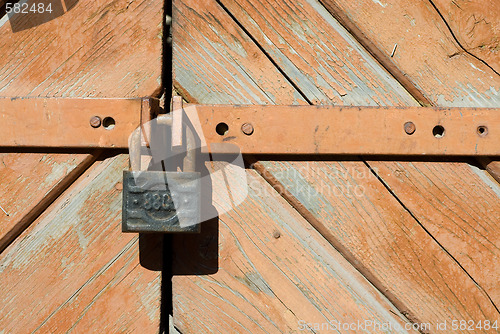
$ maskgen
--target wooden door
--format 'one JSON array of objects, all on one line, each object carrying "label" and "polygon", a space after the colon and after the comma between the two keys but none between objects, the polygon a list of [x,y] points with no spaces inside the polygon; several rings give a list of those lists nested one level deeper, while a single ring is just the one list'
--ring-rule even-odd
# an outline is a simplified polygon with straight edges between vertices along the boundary
[{"label": "wooden door", "polygon": [[[466,332],[473,323],[475,332],[499,332],[490,325],[499,319],[500,295],[498,261],[499,257],[500,187],[478,161],[470,159],[450,159],[391,160],[371,157],[340,157],[318,158],[310,157],[272,159],[256,157],[247,170],[249,194],[245,202],[204,227],[202,234],[194,238],[174,236],[173,321],[180,333],[261,333],[332,332]],[[227,0],[173,0],[173,67],[175,91],[189,102],[204,104],[334,104],[341,105],[498,107],[500,102],[498,66],[498,3],[484,1],[479,6],[466,1],[411,1],[275,0],[271,1]]]},{"label": "wooden door", "polygon": [[[500,187],[492,175],[498,175],[498,162],[481,162],[471,159],[391,159],[356,156],[279,158],[247,157],[247,181],[228,174],[234,184],[233,193],[249,189],[244,203],[202,225],[201,234],[148,237],[121,233],[121,208],[122,172],[129,164],[126,151],[3,149],[0,158],[0,204],[9,215],[0,212],[0,333],[120,332],[241,333],[358,332],[496,333],[500,324],[499,251]],[[123,97],[160,96],[170,85],[167,37],[163,15],[173,13],[172,82],[175,93],[191,103],[304,105],[323,104],[371,106],[426,106],[499,107],[498,6],[494,0],[469,1],[267,0],[173,0],[171,4],[152,0],[138,1],[76,1],[66,13],[22,30],[13,27],[7,15],[0,17],[0,97]],[[6,5],[0,0],[0,16]]]}]

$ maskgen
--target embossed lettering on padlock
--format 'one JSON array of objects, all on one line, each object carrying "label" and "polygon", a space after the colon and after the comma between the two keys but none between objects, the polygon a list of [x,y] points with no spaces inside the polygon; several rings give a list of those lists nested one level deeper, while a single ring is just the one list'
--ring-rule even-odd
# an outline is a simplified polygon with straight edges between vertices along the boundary
[{"label": "embossed lettering on padlock", "polygon": [[127,232],[198,232],[200,217],[200,173],[192,172],[163,172],[147,171],[133,172],[125,171],[123,187],[123,220],[122,231]]}]

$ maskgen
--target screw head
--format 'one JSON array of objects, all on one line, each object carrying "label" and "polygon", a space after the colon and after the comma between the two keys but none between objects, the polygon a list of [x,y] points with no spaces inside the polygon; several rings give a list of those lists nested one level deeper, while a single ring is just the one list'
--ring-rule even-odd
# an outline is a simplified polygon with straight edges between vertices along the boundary
[{"label": "screw head", "polygon": [[253,134],[254,130],[252,124],[248,123],[244,123],[241,128],[241,130],[245,135],[249,135]]},{"label": "screw head", "polygon": [[274,230],[273,233],[273,237],[276,239],[280,238],[281,234],[278,230]]},{"label": "screw head", "polygon": [[409,135],[413,134],[416,130],[416,127],[414,123],[412,122],[406,122],[404,125],[404,129],[407,134]]},{"label": "screw head", "polygon": [[92,116],[90,120],[90,124],[93,128],[97,128],[101,126],[101,118],[98,116]]}]

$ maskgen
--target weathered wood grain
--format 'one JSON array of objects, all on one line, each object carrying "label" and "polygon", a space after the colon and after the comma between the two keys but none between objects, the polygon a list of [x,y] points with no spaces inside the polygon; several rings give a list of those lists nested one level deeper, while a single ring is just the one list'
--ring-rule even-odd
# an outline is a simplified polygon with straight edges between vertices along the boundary
[{"label": "weathered wood grain", "polygon": [[0,213],[0,252],[32,222],[44,209],[88,167],[94,162],[95,156],[84,154],[76,154],[72,155],[64,154],[8,153],[1,153],[0,158],[0,191],[1,205],[10,216]]},{"label": "weathered wood grain", "polygon": [[[477,283],[491,298],[497,307],[500,305],[500,291],[498,287],[500,272],[498,265],[500,253],[500,187],[495,181],[489,180],[486,172],[477,168],[463,163],[383,162],[369,161],[370,165],[377,170],[378,174],[397,197],[403,200],[406,207],[418,220],[473,278]],[[468,186],[464,187],[464,179]]]},{"label": "weathered wood grain", "polygon": [[[499,314],[483,289],[477,285],[457,263],[455,259],[442,249],[426,231],[419,226],[407,210],[386,190],[384,186],[363,162],[355,161],[331,162],[306,162],[261,162],[269,173],[274,177],[313,215],[317,222],[327,227],[326,237],[349,252],[347,256],[356,259],[373,275],[381,290],[387,289],[407,307],[407,312],[416,317],[421,321],[433,323],[463,319],[478,321],[487,319],[493,321],[499,318]],[[488,254],[476,254],[479,268],[486,267],[496,257],[491,257],[491,250],[496,248],[491,245]],[[436,219],[434,215],[429,215],[430,208],[421,199],[414,204],[421,207],[422,214],[429,220]],[[448,228],[448,224],[443,224],[439,230],[435,229],[430,232],[441,234]],[[379,169],[374,169],[379,175],[384,175],[384,170]],[[398,194],[404,201],[407,194]],[[474,257],[468,250],[464,255]],[[485,261],[484,256],[490,256],[489,260]],[[434,203],[437,211],[440,205]],[[406,173],[402,167],[400,173]],[[435,191],[442,189],[435,187]]]},{"label": "weathered wood grain", "polygon": [[[237,198],[245,195],[248,186],[248,196],[239,206],[219,217],[217,235],[210,241],[219,245],[219,260],[217,273],[201,276],[174,276],[174,323],[181,333],[278,333],[298,332],[301,327],[301,320],[310,323],[323,323],[328,322],[355,323],[367,320],[378,324],[391,323],[393,327],[405,325],[397,315],[398,311],[377,291],[317,232],[264,180],[254,171],[247,171],[248,181],[229,171],[225,175],[227,182],[233,185],[230,197]],[[192,249],[181,236],[174,245],[175,251],[174,270],[188,274],[193,257],[202,259],[207,257],[207,242],[194,244]],[[226,188],[223,184],[214,184],[214,202],[218,210],[231,204],[228,196],[218,196],[218,187]],[[317,332],[313,327],[304,332]],[[204,266],[202,262],[194,265],[199,268]],[[372,332],[382,332],[375,329],[371,328]],[[204,238],[209,236],[203,230]]]},{"label": "weathered wood grain", "polygon": [[485,62],[494,69],[497,73],[500,72],[500,4],[497,0],[468,1],[466,0],[431,0],[449,26],[455,37],[464,49]]},{"label": "weathered wood grain", "polygon": [[[106,0],[99,0],[91,2],[81,1],[65,14],[47,22],[29,29],[13,32],[7,16],[0,21],[0,88],[0,96],[105,97],[136,97],[153,95],[159,93],[162,63],[162,14],[163,2],[155,0],[132,1],[120,0],[111,2]],[[31,0],[27,4],[35,2]]]},{"label": "weathered wood grain", "polygon": [[266,104],[270,103],[285,104],[307,104],[304,99],[253,42],[223,10],[215,1],[173,1],[173,46],[174,50],[173,61],[173,78],[175,88],[191,102],[210,100],[213,103],[227,103],[227,101],[237,100],[244,104]]},{"label": "weathered wood grain", "polygon": [[[500,101],[500,76],[485,64],[465,52],[456,42],[445,23],[430,1],[421,1],[403,0],[390,2],[382,0],[378,1],[364,0],[355,2],[347,0],[321,0],[325,7],[333,11],[337,9],[344,12],[351,21],[357,26],[364,36],[406,75],[431,103],[441,106],[484,107],[497,107]],[[391,55],[396,44],[398,45],[392,58]]]},{"label": "weathered wood grain", "polygon": [[234,1],[220,0],[225,7],[248,32],[307,98],[312,104],[369,105],[397,105],[413,100],[406,91],[399,89],[399,84],[349,35],[317,1],[264,0],[255,2],[243,0]]},{"label": "weathered wood grain", "polygon": [[[500,84],[500,77],[480,61],[465,53],[458,47],[446,25],[448,24],[454,35],[464,47],[471,46],[475,41],[489,39],[494,45],[496,37],[497,17],[489,2],[459,2],[435,1],[436,9],[431,2],[411,2],[401,1],[396,3],[363,1],[361,6],[354,8],[350,2],[325,0],[325,5],[334,4],[345,10],[351,19],[358,25],[365,35],[387,53],[389,49],[388,40],[392,38],[398,42],[398,46],[394,61],[400,69],[408,75],[429,99],[435,105],[446,107],[455,105],[481,107],[499,104],[498,88]],[[409,177],[408,182],[419,184],[417,180],[421,180],[422,175],[426,175],[425,188],[424,193],[443,198],[431,204],[430,198],[417,204],[413,196],[419,194],[408,191],[403,182],[391,182],[391,189],[404,204],[418,211],[417,218],[440,243],[488,293],[498,308],[499,302],[497,288],[498,275],[492,275],[490,261],[498,262],[499,254],[493,253],[476,252],[471,249],[481,249],[484,241],[477,237],[477,231],[462,233],[459,237],[453,232],[458,228],[466,232],[479,221],[490,221],[492,214],[485,211],[471,212],[470,202],[478,202],[479,206],[495,210],[495,204],[482,198],[476,198],[478,193],[491,193],[487,177],[480,178],[469,171],[471,167],[464,163],[421,163],[416,173],[413,166],[400,162],[398,172]],[[479,31],[465,36],[467,29],[472,29],[466,18],[476,17],[487,18],[474,23]],[[444,213],[449,211],[449,198],[453,198],[453,204],[458,210],[459,219],[451,219]],[[495,226],[493,226],[486,238],[493,248],[497,247]],[[495,50],[475,54],[473,49],[469,51],[486,61],[497,54]],[[369,162],[382,170],[393,170],[393,164],[384,162]],[[455,87],[462,87],[462,92],[453,96],[449,95],[451,88],[458,92]],[[381,20],[393,23],[392,30],[380,24]],[[380,176],[387,182],[392,178],[383,172]],[[487,169],[495,176],[494,163]],[[459,245],[469,244],[468,252]],[[485,22],[491,22],[486,29]],[[451,190],[448,181],[454,185]],[[427,226],[441,226],[433,229]],[[438,14],[443,14],[445,22]],[[445,178],[447,182],[438,182]],[[430,38],[427,42],[421,39]],[[454,54],[449,52],[455,48]]]},{"label": "weathered wood grain", "polygon": [[121,193],[119,185],[123,169],[128,168],[128,156],[121,155],[97,163],[79,179],[0,256],[0,279],[2,286],[0,317],[0,328],[6,332],[14,332],[20,328],[26,332],[65,332],[70,330],[118,332],[127,331],[158,332],[160,294],[158,290],[160,276],[156,271],[147,270],[139,265],[137,235],[121,233]]},{"label": "weathered wood grain", "polygon": [[[395,224],[391,225],[397,231],[387,230],[388,238],[400,229],[407,229],[409,235],[400,238],[408,243],[400,246],[408,251],[401,253],[398,245],[399,239],[395,237],[392,247],[387,247],[384,240],[375,237],[378,232],[362,218],[367,215],[362,208],[354,206],[354,211],[340,220],[346,229],[355,229],[342,231],[332,230],[326,221],[317,218],[317,223],[321,225],[334,236],[335,240],[329,240],[334,244],[341,245],[348,242],[350,233],[357,233],[353,224],[360,224],[356,228],[366,233],[373,243],[372,248],[381,249],[385,252],[386,258],[379,257],[376,261],[371,250],[363,244],[364,239],[358,244],[346,244],[344,249],[354,248],[352,260],[371,270],[366,275],[377,277],[377,282],[385,282],[386,293],[394,303],[414,321],[427,321],[445,319],[454,319],[457,315],[472,319],[493,318],[498,313],[484,292],[476,287],[474,281],[434,240],[404,209],[399,203],[393,203],[394,210],[404,217],[405,226]],[[282,73],[295,73],[292,67],[305,67],[297,77],[316,71],[308,68],[309,62],[293,62],[286,60],[285,53],[299,59],[305,51],[304,57],[310,62],[313,57],[307,54],[313,48],[312,44],[323,34],[336,38],[330,31],[337,27],[331,17],[313,15],[318,4],[312,1],[283,1],[275,6],[271,3],[237,1],[237,3],[223,2],[229,12],[249,32],[276,64],[280,64]],[[219,101],[210,94],[201,93],[188,85],[180,88],[189,102],[208,103],[243,103],[238,96],[232,96],[225,101]],[[386,101],[403,105],[417,104],[401,87],[396,84],[384,92],[390,96]],[[350,99],[359,105],[365,105],[377,94],[367,90],[366,96],[346,97],[352,92],[345,86],[342,101]],[[326,71],[319,71],[317,80],[312,82],[319,86],[332,87],[333,83],[337,84]],[[187,39],[182,43],[190,52],[183,52],[191,58],[190,63],[196,63],[198,58],[205,58],[194,48],[188,46],[195,41]],[[204,76],[210,91],[223,90],[225,86],[210,76]],[[338,54],[349,53],[355,42],[346,43],[341,39],[333,44],[339,47]],[[374,220],[385,213],[384,202],[379,202],[370,214]],[[293,84],[311,101],[315,101],[316,95],[306,95],[312,90],[306,87],[301,90],[301,80]],[[396,200],[378,183],[378,193],[374,197]],[[198,20],[199,31],[210,31],[212,23]],[[302,202],[303,207],[315,202],[321,191],[327,192],[329,188],[317,189],[317,195],[307,199],[312,203]],[[410,275],[407,267],[415,263],[422,267],[413,270],[414,275]],[[319,48],[316,52],[318,59],[328,59],[328,54],[323,54]],[[382,76],[383,70],[375,67],[372,76],[377,77]],[[457,301],[470,303],[472,309],[468,311],[468,306],[454,305]],[[307,20],[298,8],[315,9],[308,11]],[[420,273],[428,271],[439,277],[439,280]],[[175,65],[176,49],[174,44],[174,72],[184,63]],[[474,296],[472,301],[468,290],[463,286],[472,287]],[[313,175],[310,180],[311,184],[322,181]],[[331,103],[329,97],[325,94],[321,103]],[[298,42],[288,35],[293,35],[297,32],[300,37]],[[411,239],[411,234],[418,234],[423,240]],[[414,289],[419,290],[409,298],[407,292]],[[275,173],[284,172],[277,162]],[[443,290],[445,294],[442,300],[435,297]],[[333,206],[341,210],[343,204],[334,202]],[[462,284],[456,284],[456,276],[463,279]],[[361,56],[370,59],[364,52],[360,51]],[[437,261],[441,261],[445,264],[440,268]],[[309,41],[301,47],[302,40]],[[373,274],[375,266],[379,272]],[[384,100],[379,99],[380,104],[384,104]],[[451,272],[456,275],[449,275],[445,272]],[[285,39],[289,46],[279,38]],[[328,205],[326,201],[320,205]],[[377,184],[376,180],[369,181]],[[274,164],[270,162],[268,168]]]}]

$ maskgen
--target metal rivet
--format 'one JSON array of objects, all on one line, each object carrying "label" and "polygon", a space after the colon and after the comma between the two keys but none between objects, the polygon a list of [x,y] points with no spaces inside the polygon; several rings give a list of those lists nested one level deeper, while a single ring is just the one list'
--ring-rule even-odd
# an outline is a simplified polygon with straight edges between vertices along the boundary
[{"label": "metal rivet", "polygon": [[276,239],[280,238],[281,235],[279,231],[278,230],[274,230],[273,233],[273,237]]},{"label": "metal rivet", "polygon": [[249,123],[245,123],[241,126],[241,130],[244,134],[249,135],[253,134],[254,130],[253,125]]},{"label": "metal rivet", "polygon": [[93,128],[97,128],[101,126],[101,118],[97,116],[92,116],[90,120],[90,124]]},{"label": "metal rivet", "polygon": [[414,123],[412,122],[407,122],[404,124],[404,128],[405,132],[409,135],[411,135],[415,132],[416,128]]}]

